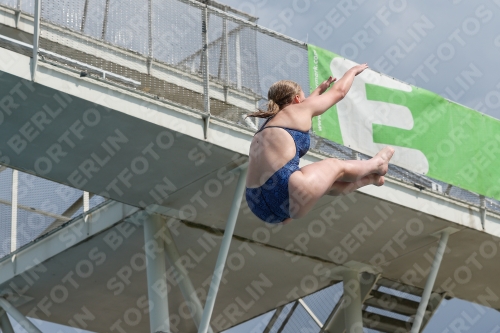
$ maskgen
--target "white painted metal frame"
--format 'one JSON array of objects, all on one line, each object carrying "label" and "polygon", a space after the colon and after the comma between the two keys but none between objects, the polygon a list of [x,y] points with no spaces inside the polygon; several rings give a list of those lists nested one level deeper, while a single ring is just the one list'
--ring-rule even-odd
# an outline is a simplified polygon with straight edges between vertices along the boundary
[{"label": "white painted metal frame", "polygon": [[442,231],[440,240],[431,268],[428,278],[426,282],[420,303],[412,326],[411,333],[416,333],[420,332],[420,328],[424,317],[429,300],[437,275],[443,257],[450,232],[449,230]]},{"label": "white painted metal frame", "polygon": [[[34,266],[47,260],[75,245],[97,234],[139,211],[139,208],[116,202],[110,201],[109,203],[101,206],[94,210],[95,214],[91,214],[87,223],[83,218],[79,218],[69,225],[50,234],[27,247],[22,248],[9,256],[4,257],[0,262],[0,285],[29,270]],[[61,233],[65,233],[69,230],[79,230],[74,232],[75,237],[71,243],[63,242],[59,238]],[[87,232],[79,232],[84,229]]]},{"label": "white painted metal frame", "polygon": [[21,15],[21,0],[17,0],[17,4],[15,12],[15,27],[18,28],[19,26],[20,19]]},{"label": "white painted metal frame", "polygon": [[33,45],[33,49],[31,75],[32,81],[35,81],[36,74],[38,61],[39,39],[40,35],[40,28],[41,6],[41,0],[34,0],[35,1],[34,18],[34,24]]},{"label": "white painted metal frame", "polygon": [[306,311],[316,323],[320,328],[321,326],[322,328],[323,324],[317,317],[314,313],[309,307],[302,299],[298,299],[298,301],[303,307]]},{"label": "white painted metal frame", "polygon": [[12,191],[11,193],[12,197],[11,201],[12,205],[11,210],[11,252],[14,252],[17,248],[17,221],[18,199],[18,170],[12,170]]},{"label": "white painted metal frame", "polygon": [[248,162],[239,167],[240,173],[235,193],[225,228],[224,234],[216,264],[216,266],[212,278],[200,326],[197,333],[207,333],[209,324],[223,272],[226,260],[228,255],[230,243],[232,238],[243,195],[248,167]]},{"label": "white painted metal frame", "polygon": [[43,333],[20,312],[5,299],[1,297],[0,298],[0,307],[13,318],[29,333]]},{"label": "white painted metal frame", "polygon": [[203,48],[202,59],[201,66],[202,64],[203,85],[204,109],[205,113],[204,118],[204,136],[206,140],[208,138],[208,134],[211,115],[210,104],[210,85],[209,70],[209,66],[208,33],[208,8],[206,4],[202,11],[202,38]]}]

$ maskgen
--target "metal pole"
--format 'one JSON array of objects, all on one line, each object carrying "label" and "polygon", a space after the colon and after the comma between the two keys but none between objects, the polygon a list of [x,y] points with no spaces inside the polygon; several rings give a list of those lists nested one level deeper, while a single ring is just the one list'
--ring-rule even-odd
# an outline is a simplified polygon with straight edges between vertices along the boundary
[{"label": "metal pole", "polygon": [[89,0],[85,0],[84,8],[83,13],[82,21],[81,26],[81,33],[84,33],[85,26],[88,14],[88,4]]},{"label": "metal pole", "polygon": [[103,23],[101,39],[104,40],[105,40],[105,37],[107,30],[108,19],[109,7],[110,0],[106,0],[104,17],[103,19]]},{"label": "metal pole", "polygon": [[241,171],[238,181],[225,229],[224,234],[211,283],[198,333],[205,333],[207,332],[215,301],[222,276],[229,249],[230,244],[233,234],[241,203],[245,186],[246,177],[248,168],[248,163],[240,167]]},{"label": "metal pole", "polygon": [[240,32],[239,30],[236,34],[235,44],[236,60],[236,77],[237,89],[240,90],[242,89],[242,81],[241,60],[241,55],[240,36]]},{"label": "metal pole", "polygon": [[152,0],[148,0],[148,58],[147,62],[148,74],[151,74],[152,70],[153,54],[153,39],[152,32],[153,34],[152,13]]},{"label": "metal pole", "polygon": [[29,333],[43,333],[32,323],[21,313],[6,300],[5,299],[0,297],[0,307],[2,308],[13,318]]},{"label": "metal pole", "polygon": [[486,201],[485,196],[481,195],[480,196],[480,218],[483,230],[485,230],[486,218]]},{"label": "metal pole", "polygon": [[295,301],[292,306],[286,317],[282,323],[280,327],[277,332],[278,333],[282,333],[288,322],[291,317],[296,309],[299,303],[298,301]]},{"label": "metal pole", "polygon": [[202,12],[202,41],[203,45],[202,62],[202,72],[204,83],[203,87],[204,89],[204,103],[205,119],[204,117],[205,124],[204,131],[205,139],[209,138],[208,137],[208,131],[211,113],[210,108],[210,98],[209,94],[210,92],[209,81],[208,46],[208,10],[207,5],[205,5]]},{"label": "metal pole", "polygon": [[[189,306],[191,311],[194,315],[193,314],[193,319],[198,329],[199,328],[203,311],[203,307],[196,293],[195,289],[185,268],[181,263],[179,253],[172,236],[168,227],[165,227],[165,248],[167,256],[169,261],[175,268],[180,277],[179,282],[179,286],[184,297]],[[208,331],[211,333],[214,331],[209,326]]]},{"label": "metal pole", "polygon": [[427,281],[426,282],[422,296],[412,327],[411,333],[418,333],[420,329],[430,297],[437,275],[444,254],[449,235],[449,231],[443,231],[436,252]]},{"label": "metal pole", "polygon": [[350,269],[343,272],[343,278],[344,296],[343,303],[344,309],[345,327],[347,333],[363,333],[362,310],[361,288],[359,272]]},{"label": "metal pole", "polygon": [[15,332],[10,321],[7,314],[4,310],[1,310],[0,313],[0,328],[2,332],[3,333],[15,333]]},{"label": "metal pole", "polygon": [[[166,271],[164,243],[161,238],[155,240],[155,235],[161,230],[164,224],[163,218],[157,214],[151,214],[144,223],[144,233],[147,271],[148,299],[153,305],[150,309],[150,332],[154,333],[159,331],[170,332],[169,314],[166,281],[165,277]],[[159,293],[163,290],[165,292]]]},{"label": "metal pole", "polygon": [[35,0],[34,23],[33,47],[33,51],[32,64],[31,73],[32,81],[35,81],[35,77],[37,68],[38,54],[39,45],[40,25],[41,0]]},{"label": "metal pole", "polygon": [[319,327],[323,327],[323,325],[324,325],[309,307],[302,299],[298,299],[298,301],[303,307],[309,315],[316,323]]},{"label": "metal pole", "polygon": [[17,223],[18,201],[18,171],[13,169],[12,178],[12,194],[11,192],[12,197],[11,202],[12,202],[11,211],[11,252],[14,252],[17,248]]},{"label": "metal pole", "polygon": [[283,309],[284,309],[285,305],[282,305],[276,309],[275,312],[262,333],[270,333],[270,332],[274,325],[277,320],[281,314]]},{"label": "metal pole", "polygon": [[20,19],[21,13],[21,0],[17,0],[17,4],[15,12],[15,26],[18,30],[19,26]]}]

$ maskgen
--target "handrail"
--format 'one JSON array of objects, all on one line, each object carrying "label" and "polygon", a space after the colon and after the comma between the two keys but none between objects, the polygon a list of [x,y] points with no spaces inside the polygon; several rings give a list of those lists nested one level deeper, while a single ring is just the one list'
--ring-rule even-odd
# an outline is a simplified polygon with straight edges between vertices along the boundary
[{"label": "handrail", "polygon": [[[135,86],[140,86],[141,82],[119,75],[85,63],[69,58],[47,50],[39,48],[39,54],[44,55],[50,56],[77,66],[81,68],[89,70],[95,72],[100,73],[103,78],[106,78],[106,76],[116,79]],[[33,46],[27,43],[19,41],[15,39],[1,35],[0,34],[0,39],[9,43],[26,48],[26,49],[31,50],[33,49]]]}]

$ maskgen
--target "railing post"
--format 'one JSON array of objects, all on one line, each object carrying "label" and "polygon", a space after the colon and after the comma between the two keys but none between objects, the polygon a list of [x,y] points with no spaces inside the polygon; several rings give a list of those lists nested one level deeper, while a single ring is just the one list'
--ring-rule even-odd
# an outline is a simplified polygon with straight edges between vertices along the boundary
[{"label": "railing post", "polygon": [[83,13],[82,21],[81,26],[81,33],[85,33],[84,32],[86,21],[88,14],[88,4],[89,0],[85,0],[84,8]]},{"label": "railing post", "polygon": [[15,12],[15,25],[18,30],[19,26],[19,25],[21,13],[21,0],[17,0],[17,4]]},{"label": "railing post", "polygon": [[33,46],[33,53],[31,71],[31,75],[32,81],[35,81],[36,72],[37,70],[38,54],[39,44],[40,26],[41,0],[35,0],[34,23]]},{"label": "railing post", "polygon": [[12,170],[12,181],[11,204],[12,202],[11,211],[11,252],[14,252],[17,248],[17,222],[18,200],[18,170]]},{"label": "railing post", "polygon": [[485,230],[486,224],[486,199],[484,195],[480,195],[480,218],[483,230]]},{"label": "railing post", "polygon": [[[228,92],[230,80],[229,58],[228,37],[227,20],[225,16],[223,19],[222,46],[221,47],[221,62],[224,65],[219,67],[219,76],[220,78],[221,67],[223,67],[225,75],[224,80],[224,94],[225,102],[228,103]],[[227,6],[225,6],[224,9],[227,10]],[[223,63],[222,61],[223,58]]]},{"label": "railing post", "polygon": [[205,4],[202,11],[202,41],[203,45],[202,62],[202,71],[204,86],[204,107],[205,115],[204,119],[205,123],[204,130],[204,136],[206,140],[208,137],[209,124],[211,115],[210,106],[210,98],[209,94],[210,92],[209,81],[208,44],[208,6]]},{"label": "railing post", "polygon": [[152,32],[153,34],[152,21],[152,0],[148,0],[148,55],[147,64],[148,74],[151,74],[152,69],[153,55],[153,39]]},{"label": "railing post", "polygon": [[236,81],[237,89],[240,90],[242,89],[242,81],[241,60],[241,54],[240,35],[240,31],[239,29],[236,33],[235,38],[235,48],[236,60]]},{"label": "railing post", "polygon": [[103,18],[103,24],[102,31],[101,40],[105,40],[105,36],[106,36],[108,20],[109,6],[110,0],[106,0],[104,17]]}]

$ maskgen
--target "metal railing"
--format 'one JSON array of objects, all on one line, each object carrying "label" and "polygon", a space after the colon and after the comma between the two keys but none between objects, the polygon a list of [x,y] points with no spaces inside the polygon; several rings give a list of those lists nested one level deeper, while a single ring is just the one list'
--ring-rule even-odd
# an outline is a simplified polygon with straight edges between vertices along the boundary
[{"label": "metal railing", "polygon": [[0,258],[17,250],[21,247],[68,222],[80,214],[84,214],[106,200],[104,198],[59,184],[6,167],[0,167],[0,207],[3,212],[0,218],[0,228],[1,232],[0,237]]}]

